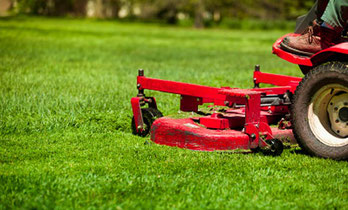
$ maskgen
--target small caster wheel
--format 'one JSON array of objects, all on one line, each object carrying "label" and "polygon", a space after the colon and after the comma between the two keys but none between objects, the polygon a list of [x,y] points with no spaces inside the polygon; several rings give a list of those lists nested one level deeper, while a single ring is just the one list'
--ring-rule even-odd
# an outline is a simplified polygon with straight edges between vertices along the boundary
[{"label": "small caster wheel", "polygon": [[270,140],[266,140],[266,142],[269,146],[269,148],[265,150],[264,149],[264,154],[267,155],[276,156],[280,156],[282,154],[283,150],[284,146],[283,148],[283,143],[278,139],[272,139]]},{"label": "small caster wheel", "polygon": [[143,108],[142,110],[141,108],[144,123],[144,127],[143,131],[139,131],[136,129],[134,117],[132,119],[131,125],[132,129],[132,133],[139,136],[144,137],[149,134],[151,127],[154,121],[158,118],[163,117],[163,115],[159,110],[152,108]]}]

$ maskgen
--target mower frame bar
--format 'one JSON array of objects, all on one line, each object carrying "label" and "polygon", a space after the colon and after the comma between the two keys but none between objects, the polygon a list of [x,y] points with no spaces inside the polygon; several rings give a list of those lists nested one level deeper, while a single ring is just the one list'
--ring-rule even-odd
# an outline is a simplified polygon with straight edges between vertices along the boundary
[{"label": "mower frame bar", "polygon": [[[151,107],[157,108],[155,98],[151,97],[145,97],[144,90],[152,90],[181,95],[180,104],[180,110],[187,112],[198,112],[198,106],[207,103],[213,103],[214,105],[221,106],[236,107],[236,105],[244,107],[245,119],[246,125],[251,123],[256,125],[260,123],[260,114],[262,105],[268,106],[268,111],[275,110],[277,106],[283,106],[287,104],[277,104],[273,105],[267,104],[263,104],[263,97],[267,102],[269,98],[279,98],[294,92],[301,78],[274,74],[260,72],[260,66],[256,64],[254,72],[253,79],[255,87],[251,89],[242,89],[226,87],[217,88],[194,84],[150,78],[144,76],[144,70],[140,69],[138,72],[137,82],[138,96],[131,99],[131,102],[137,131],[143,130],[144,124],[141,111],[141,107],[147,104]],[[259,87],[261,83],[279,86],[277,87],[261,88]]]}]

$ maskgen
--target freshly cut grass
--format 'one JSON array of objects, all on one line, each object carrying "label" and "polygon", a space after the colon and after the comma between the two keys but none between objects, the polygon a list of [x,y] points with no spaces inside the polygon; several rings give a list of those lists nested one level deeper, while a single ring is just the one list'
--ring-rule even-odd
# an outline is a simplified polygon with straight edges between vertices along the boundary
[{"label": "freshly cut grass", "polygon": [[[144,68],[146,76],[212,86],[251,87],[253,66],[260,63],[262,71],[297,76],[302,76],[297,67],[278,58],[271,54],[271,44],[287,31],[196,30],[189,28],[178,28],[146,24],[133,24],[110,21],[51,19],[25,17],[19,18],[0,19],[0,208],[55,208],[59,209],[88,207],[126,209],[133,208],[185,208],[196,209],[200,208],[219,209],[223,208],[274,209],[306,209],[310,208],[333,209],[345,209],[348,205],[348,163],[322,159],[304,155],[299,148],[288,149],[279,157],[268,157],[261,154],[243,154],[211,152],[197,152],[152,144],[143,144],[150,139],[133,136],[130,130],[131,109],[130,98],[136,95],[136,81],[137,69]],[[145,93],[156,97],[160,109],[165,115],[177,113],[179,106],[179,96],[148,91]]]}]

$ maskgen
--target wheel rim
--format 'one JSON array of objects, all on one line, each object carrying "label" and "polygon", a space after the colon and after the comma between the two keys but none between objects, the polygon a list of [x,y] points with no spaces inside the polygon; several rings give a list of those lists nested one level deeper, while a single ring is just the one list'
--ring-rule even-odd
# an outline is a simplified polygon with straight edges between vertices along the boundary
[{"label": "wheel rim", "polygon": [[339,84],[330,84],[322,87],[315,93],[311,100],[310,104],[308,108],[308,119],[310,127],[312,132],[318,140],[327,145],[333,147],[339,147],[344,146],[348,144],[348,123],[347,119],[348,103],[348,88]]}]

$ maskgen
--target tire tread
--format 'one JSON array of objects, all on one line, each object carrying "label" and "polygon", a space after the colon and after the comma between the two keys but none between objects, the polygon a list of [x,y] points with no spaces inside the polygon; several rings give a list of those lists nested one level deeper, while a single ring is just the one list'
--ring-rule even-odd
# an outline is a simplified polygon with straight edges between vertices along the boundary
[{"label": "tire tread", "polygon": [[[301,120],[299,123],[297,119],[301,119],[301,114],[303,120],[303,107],[301,103],[301,98],[304,94],[308,93],[308,89],[312,83],[323,75],[321,74],[326,74],[329,72],[336,73],[340,75],[345,75],[348,79],[348,63],[335,61],[323,64],[314,68],[306,74],[300,83],[295,91],[292,101],[291,110],[291,122],[293,126],[293,134],[299,145],[304,151],[311,155],[326,158],[330,158],[338,160],[347,159],[348,157],[348,144],[339,149],[339,153],[337,148],[333,148],[323,144],[320,142],[323,145],[317,146],[320,144],[313,145],[313,141],[308,141],[308,139],[305,139],[304,136],[308,136],[307,132],[303,126]],[[324,147],[326,151],[322,151]],[[315,138],[313,134],[311,135]]]}]

